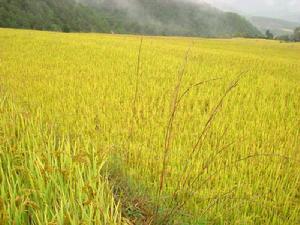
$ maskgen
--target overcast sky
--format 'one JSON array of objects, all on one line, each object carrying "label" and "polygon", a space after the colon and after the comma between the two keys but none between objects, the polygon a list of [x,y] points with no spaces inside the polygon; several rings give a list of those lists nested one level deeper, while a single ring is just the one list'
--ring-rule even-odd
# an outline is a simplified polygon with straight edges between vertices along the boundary
[{"label": "overcast sky", "polygon": [[[300,0],[203,0],[209,3],[213,4],[223,9],[243,12],[245,14],[263,16],[275,17],[290,20],[300,21]],[[204,1],[200,0],[198,1]]]}]

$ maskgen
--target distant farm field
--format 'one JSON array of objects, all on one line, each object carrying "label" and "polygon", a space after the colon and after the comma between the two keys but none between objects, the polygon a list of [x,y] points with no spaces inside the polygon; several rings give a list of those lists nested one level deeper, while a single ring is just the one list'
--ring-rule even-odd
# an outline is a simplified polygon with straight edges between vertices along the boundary
[{"label": "distant farm field", "polygon": [[5,29],[0,29],[0,224],[47,224],[51,225],[70,224],[176,224],[180,225],[221,224],[267,225],[300,224],[300,44],[251,39],[208,39],[85,34],[71,34]]}]

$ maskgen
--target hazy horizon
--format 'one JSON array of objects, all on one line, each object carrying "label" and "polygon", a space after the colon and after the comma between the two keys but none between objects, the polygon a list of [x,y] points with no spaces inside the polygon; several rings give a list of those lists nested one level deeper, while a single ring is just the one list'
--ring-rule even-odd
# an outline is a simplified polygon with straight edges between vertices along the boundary
[{"label": "hazy horizon", "polygon": [[260,16],[277,18],[291,21],[300,22],[300,0],[194,0],[199,2],[204,1],[213,5],[223,10],[234,11],[241,13],[248,16]]},{"label": "hazy horizon", "polygon": [[[256,16],[276,18],[300,23],[300,0],[176,0],[179,1],[186,1],[200,3],[206,3],[224,11],[229,11],[236,12],[242,15],[247,16]],[[119,6],[124,6],[132,8],[139,0],[116,0],[112,2],[116,2]],[[89,0],[90,1],[104,1],[102,0]],[[87,0],[75,0],[83,2]]]}]

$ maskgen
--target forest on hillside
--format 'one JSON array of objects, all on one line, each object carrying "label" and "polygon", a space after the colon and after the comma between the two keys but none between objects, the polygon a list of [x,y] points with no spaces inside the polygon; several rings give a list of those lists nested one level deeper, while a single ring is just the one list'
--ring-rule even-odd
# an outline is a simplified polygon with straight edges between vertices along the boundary
[{"label": "forest on hillside", "polygon": [[213,37],[233,37],[237,36],[248,37],[257,37],[263,35],[253,25],[244,18],[235,13],[223,12],[206,4],[198,4],[186,1],[170,0],[155,0],[151,1],[143,0],[70,0],[0,0],[0,27],[22,28],[31,29],[56,31],[71,32],[97,32],[135,34],[164,35],[192,36]]}]

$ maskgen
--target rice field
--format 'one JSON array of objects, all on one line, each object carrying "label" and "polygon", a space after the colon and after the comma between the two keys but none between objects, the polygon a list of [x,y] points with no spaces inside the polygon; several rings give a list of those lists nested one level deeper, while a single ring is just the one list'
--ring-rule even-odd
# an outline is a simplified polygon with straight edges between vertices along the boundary
[{"label": "rice field", "polygon": [[251,39],[209,39],[90,34],[72,34],[6,29],[0,29],[0,224],[24,225],[22,224],[54,225],[101,224],[105,225],[134,224],[156,225],[161,224],[195,225],[218,224],[250,224],[293,225],[300,224],[300,44]]}]

